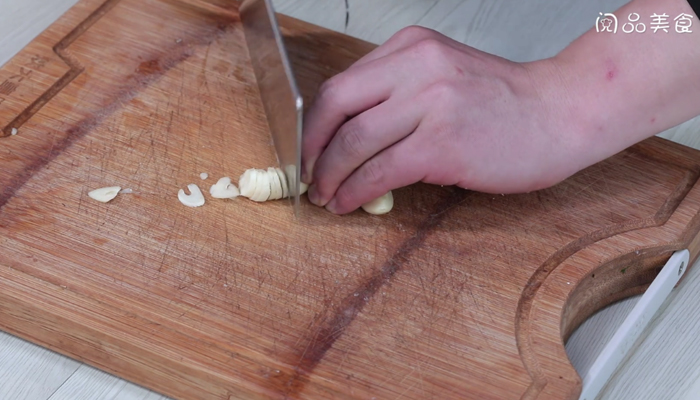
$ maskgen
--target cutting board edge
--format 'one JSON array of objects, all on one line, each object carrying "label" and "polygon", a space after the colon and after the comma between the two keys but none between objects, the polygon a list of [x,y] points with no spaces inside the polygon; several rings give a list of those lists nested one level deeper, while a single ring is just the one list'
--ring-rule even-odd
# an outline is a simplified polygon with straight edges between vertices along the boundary
[{"label": "cutting board edge", "polygon": [[[568,400],[577,400],[583,383],[566,354],[565,345],[566,338],[573,328],[565,323],[573,304],[587,297],[592,304],[585,313],[573,319],[577,326],[599,310],[615,302],[644,292],[673,253],[687,248],[691,253],[690,270],[700,255],[700,212],[688,213],[697,207],[698,199],[700,195],[700,181],[697,173],[691,172],[688,183],[693,183],[688,190],[678,190],[682,195],[681,200],[669,216],[650,226],[619,233],[603,239],[572,254],[556,266],[543,282],[533,298],[533,302],[556,304],[561,313],[554,321],[545,314],[544,307],[533,307],[530,314],[540,314],[539,318],[530,316],[531,321],[537,321],[537,327],[543,326],[542,321],[549,319],[549,330],[524,330],[525,338],[518,334],[521,354],[534,382],[522,399],[535,399],[540,396],[556,398],[563,396]],[[580,253],[594,253],[595,248],[619,241],[627,245],[626,250],[619,251],[620,245],[616,246],[618,253],[607,252],[613,255],[586,269],[569,268],[566,263],[575,258],[586,258]],[[565,276],[576,281],[576,272],[566,275],[565,271],[580,271],[578,284],[570,288],[564,297],[550,296],[549,289],[554,292],[553,287],[564,282],[556,282],[559,276]],[[542,351],[534,350],[544,343],[554,344],[559,349],[557,365],[545,373],[540,366],[551,363]],[[664,235],[670,239],[665,243],[643,242],[642,238]],[[607,275],[610,279],[620,270],[617,281],[606,280],[601,284],[601,275],[607,271],[613,273]],[[632,262],[642,264],[643,268],[625,273]],[[569,389],[561,391],[561,381],[568,381]],[[611,286],[620,286],[613,292],[609,291]],[[597,274],[599,279],[592,284]]]}]

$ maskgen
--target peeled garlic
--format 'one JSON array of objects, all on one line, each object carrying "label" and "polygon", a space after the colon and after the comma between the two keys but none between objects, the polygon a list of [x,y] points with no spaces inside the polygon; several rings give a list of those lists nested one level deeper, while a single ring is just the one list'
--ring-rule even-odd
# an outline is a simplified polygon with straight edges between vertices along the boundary
[{"label": "peeled garlic", "polygon": [[203,171],[200,175],[200,177],[202,180],[206,180],[208,177],[208,173],[204,172]]},{"label": "peeled garlic", "polygon": [[[261,202],[272,200],[276,200],[290,197],[292,193],[290,186],[290,180],[282,169],[270,167],[266,170],[260,169],[250,169],[245,171],[241,176],[239,180],[240,195],[248,198],[254,201]],[[300,182],[300,194],[304,194],[308,190],[308,186]],[[287,167],[288,171],[294,172],[294,166]]]},{"label": "peeled garlic", "polygon": [[190,184],[187,186],[191,194],[189,195],[185,194],[184,190],[180,189],[178,193],[178,198],[181,203],[189,207],[198,207],[204,205],[205,199],[199,187],[195,184]]},{"label": "peeled garlic", "polygon": [[385,214],[389,212],[393,207],[394,203],[393,196],[391,190],[388,193],[374,200],[362,205],[362,209],[371,214],[378,215]]},{"label": "peeled garlic", "polygon": [[257,180],[256,187],[250,199],[257,202],[262,202],[266,201],[270,199],[271,192],[271,188],[270,177],[265,170],[258,169],[256,170]]},{"label": "peeled garlic", "polygon": [[[293,165],[289,165],[283,170],[279,168],[275,168],[271,167],[266,170],[260,169],[249,169],[244,172],[239,179],[240,195],[257,202],[262,202],[290,197],[293,193],[291,185],[296,179],[296,170]],[[371,214],[380,215],[390,212],[394,204],[393,195],[390,190],[388,193],[372,201],[362,205],[362,209]],[[308,185],[299,181],[300,196],[308,191]],[[212,197],[216,188],[212,185]],[[230,179],[224,183],[230,183]],[[223,178],[217,184],[222,182]]]},{"label": "peeled garlic", "polygon": [[286,175],[285,175],[283,170],[279,168],[275,168],[275,171],[279,177],[282,189],[282,198],[288,198],[289,196],[289,188]]},{"label": "peeled garlic", "polygon": [[240,193],[242,196],[250,198],[255,190],[257,182],[257,173],[255,169],[249,169],[244,172],[239,179],[239,185]]},{"label": "peeled garlic", "polygon": [[236,186],[232,184],[229,177],[224,177],[219,179],[217,183],[211,186],[210,193],[213,198],[224,199],[230,198],[234,198],[240,195],[240,192]]},{"label": "peeled garlic", "polygon": [[277,200],[282,198],[283,194],[283,189],[281,181],[279,176],[277,173],[275,168],[270,167],[267,171],[270,181],[271,194],[270,195],[269,200]]},{"label": "peeled garlic", "polygon": [[88,193],[88,196],[95,200],[105,203],[110,201],[115,198],[122,188],[118,186],[114,186],[112,187],[106,187],[94,190]]}]

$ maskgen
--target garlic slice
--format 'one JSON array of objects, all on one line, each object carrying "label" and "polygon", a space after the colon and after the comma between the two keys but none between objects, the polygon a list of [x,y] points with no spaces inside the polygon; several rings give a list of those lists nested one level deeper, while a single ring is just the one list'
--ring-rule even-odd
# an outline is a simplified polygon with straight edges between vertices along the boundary
[{"label": "garlic slice", "polygon": [[388,193],[374,200],[362,205],[362,209],[370,214],[379,215],[388,213],[393,208],[394,202],[393,195],[390,190]]},{"label": "garlic slice", "polygon": [[[289,184],[293,180],[288,178],[288,176],[283,169],[272,167],[266,169],[249,169],[244,172],[239,179],[239,183],[240,195],[257,202],[262,202],[270,200],[276,200],[289,197],[293,193]],[[306,193],[308,189],[308,185],[300,182],[300,194]],[[292,172],[292,177],[294,177],[295,166],[288,166],[287,171]]]},{"label": "garlic slice", "polygon": [[216,184],[212,185],[210,189],[210,193],[213,198],[222,199],[226,199],[238,197],[240,193],[239,189],[235,185],[231,184],[231,181],[229,177],[224,177],[219,179]]},{"label": "garlic slice", "polygon": [[209,176],[208,173],[204,172],[203,171],[200,175],[200,177],[202,180],[206,180],[208,177]]},{"label": "garlic slice", "polygon": [[270,181],[270,177],[265,170],[260,169],[256,170],[257,178],[256,187],[250,199],[257,202],[264,202],[270,199],[271,192]]},{"label": "garlic slice", "polygon": [[95,200],[105,203],[110,201],[115,198],[122,188],[118,186],[114,186],[112,187],[106,187],[94,190],[89,192],[88,196]]},{"label": "garlic slice", "polygon": [[285,175],[283,170],[279,168],[275,168],[275,170],[280,180],[282,189],[282,198],[288,198],[289,196],[289,189],[287,180],[286,175]]},{"label": "garlic slice", "polygon": [[178,198],[183,205],[190,207],[198,207],[204,205],[205,199],[200,189],[196,184],[190,184],[187,186],[191,194],[189,195],[185,194],[184,190],[180,189],[178,193]]},{"label": "garlic slice", "polygon": [[258,198],[260,195],[261,188],[260,184],[263,178],[260,173],[260,169],[252,169],[251,173],[250,184],[252,187],[251,193],[248,197],[249,199]]},{"label": "garlic slice", "polygon": [[277,173],[275,168],[271,167],[266,171],[270,178],[270,182],[271,192],[269,200],[277,200],[282,199],[283,195],[283,190],[279,175]]},{"label": "garlic slice", "polygon": [[239,185],[240,193],[242,196],[250,198],[252,195],[256,187],[257,177],[257,173],[255,169],[248,169],[243,173],[239,179]]}]

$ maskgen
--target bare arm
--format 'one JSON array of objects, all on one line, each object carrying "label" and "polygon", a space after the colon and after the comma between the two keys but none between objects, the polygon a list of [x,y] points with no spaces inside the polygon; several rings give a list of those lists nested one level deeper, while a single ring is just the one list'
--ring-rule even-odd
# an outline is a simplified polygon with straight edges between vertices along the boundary
[{"label": "bare arm", "polygon": [[[618,33],[598,32],[594,28],[579,38],[551,60],[560,71],[566,91],[571,94],[571,106],[575,113],[574,122],[583,129],[580,138],[581,151],[589,153],[590,157],[581,160],[580,169],[604,159],[640,141],[686,121],[700,114],[700,22],[686,0],[634,0],[615,12],[619,22]],[[639,30],[647,29],[644,33],[625,33],[620,29],[632,13],[638,14],[645,27],[640,26]],[[650,25],[650,16],[656,13],[668,15],[668,34],[661,30],[654,33]],[[692,15],[692,33],[677,33],[674,18],[682,14]]]},{"label": "bare arm", "polygon": [[[430,30],[414,27],[405,29],[344,72],[325,83],[307,116],[303,142],[304,181],[312,184],[308,193],[312,202],[342,215],[391,190],[417,182],[457,186],[488,193],[514,193],[550,187],[580,170],[610,156],[639,141],[700,114],[700,23],[686,0],[634,0],[616,13],[621,27],[631,12],[641,15],[647,25],[646,33],[597,33],[595,27],[553,58],[529,63],[515,63],[471,48]],[[655,13],[669,15],[670,33],[649,30],[649,16]],[[673,18],[684,13],[692,16],[693,33],[676,34]]]}]

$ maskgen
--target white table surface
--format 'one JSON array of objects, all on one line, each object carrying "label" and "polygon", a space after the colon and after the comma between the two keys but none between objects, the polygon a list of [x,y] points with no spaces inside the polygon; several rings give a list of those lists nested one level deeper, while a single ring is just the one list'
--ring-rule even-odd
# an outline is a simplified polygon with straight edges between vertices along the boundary
[{"label": "white table surface", "polygon": [[[345,0],[275,0],[277,11],[379,44],[403,27],[416,24],[435,29],[455,39],[483,50],[517,61],[532,60],[554,55],[578,36],[593,26],[599,11],[608,12],[627,2],[620,0],[607,1],[599,0],[350,0],[350,22],[345,30]],[[680,287],[674,290],[663,312],[653,321],[633,353],[621,367],[600,395],[600,400],[660,400],[664,399],[700,400],[700,265],[696,265]],[[0,399],[23,400],[112,400],[153,400],[166,398],[157,394],[7,334],[0,332]],[[0,0],[0,65],[9,59],[73,4],[76,0]],[[567,351],[578,371],[583,374],[638,299],[631,298],[605,309],[584,323],[567,344]],[[696,118],[661,135],[700,150],[700,122]]]}]

